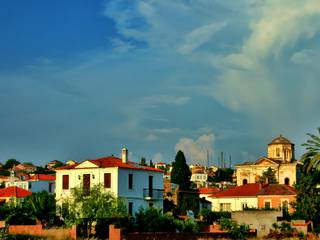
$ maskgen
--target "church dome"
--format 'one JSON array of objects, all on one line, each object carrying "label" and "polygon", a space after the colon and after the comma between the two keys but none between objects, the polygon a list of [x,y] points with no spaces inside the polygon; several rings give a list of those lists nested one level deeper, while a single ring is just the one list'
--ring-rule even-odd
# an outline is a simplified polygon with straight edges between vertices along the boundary
[{"label": "church dome", "polygon": [[271,143],[268,145],[279,144],[293,144],[291,141],[284,137],[280,134],[277,138],[273,139]]}]

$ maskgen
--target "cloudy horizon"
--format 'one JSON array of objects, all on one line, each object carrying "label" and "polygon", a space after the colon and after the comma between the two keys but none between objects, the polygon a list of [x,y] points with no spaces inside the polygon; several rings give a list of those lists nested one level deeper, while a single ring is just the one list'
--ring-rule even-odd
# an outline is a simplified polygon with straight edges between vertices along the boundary
[{"label": "cloudy horizon", "polygon": [[43,164],[54,159],[65,161],[69,159],[80,161],[113,154],[119,156],[122,147],[128,147],[132,160],[139,161],[142,156],[148,160],[172,162],[178,149],[184,150],[189,163],[204,163],[209,152],[211,164],[217,164],[222,151],[236,163],[255,160],[266,153],[267,144],[280,133],[296,144],[296,156],[300,156],[304,150],[301,146],[307,139],[306,132],[315,133],[320,124],[319,92],[320,86],[320,70],[317,63],[320,58],[320,2],[316,0],[242,0],[238,1],[198,0],[158,0],[108,0],[86,1],[82,0],[58,1],[24,1],[14,0],[1,3],[0,13],[3,18],[0,22],[2,33],[0,40],[0,107],[0,163],[12,157],[24,162],[32,161],[37,164]]}]

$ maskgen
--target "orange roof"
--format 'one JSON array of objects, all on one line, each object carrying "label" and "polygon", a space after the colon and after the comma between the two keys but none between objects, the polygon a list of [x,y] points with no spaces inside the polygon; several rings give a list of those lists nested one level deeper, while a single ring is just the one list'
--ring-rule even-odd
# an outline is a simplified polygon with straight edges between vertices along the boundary
[{"label": "orange roof", "polygon": [[206,188],[199,188],[199,193],[202,194],[212,194],[216,193],[220,191],[220,189],[216,187],[208,187]]},{"label": "orange roof", "polygon": [[33,193],[29,191],[15,186],[11,186],[3,189],[0,189],[0,197],[11,197],[22,198],[28,196],[32,194]]},{"label": "orange roof", "polygon": [[[149,171],[164,172],[163,170],[147,166],[142,166],[136,163],[132,162],[123,163],[122,160],[122,159],[111,156],[112,157],[105,157],[93,160],[87,160],[101,168],[116,167],[130,169],[142,170]],[[78,163],[80,164],[76,164],[68,166],[63,166],[56,169],[56,170],[60,170],[73,169],[82,163]]]},{"label": "orange roof", "polygon": [[298,191],[294,188],[290,186],[283,184],[265,184],[261,190],[259,190],[258,195],[296,195]]},{"label": "orange roof", "polygon": [[261,184],[257,183],[253,183],[251,184],[247,184],[240,186],[229,188],[221,192],[219,192],[210,196],[211,197],[215,198],[232,197],[245,197],[256,196],[258,192],[261,188]]},{"label": "orange roof", "polygon": [[28,180],[38,180],[42,181],[40,180],[45,181],[55,181],[56,179],[56,177],[48,174],[36,174],[29,177],[31,178]]}]

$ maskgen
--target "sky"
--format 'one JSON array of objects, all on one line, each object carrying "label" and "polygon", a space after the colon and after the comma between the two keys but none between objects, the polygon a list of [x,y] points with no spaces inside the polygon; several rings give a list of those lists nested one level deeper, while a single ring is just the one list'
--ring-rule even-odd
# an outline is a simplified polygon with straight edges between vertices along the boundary
[{"label": "sky", "polygon": [[121,148],[128,147],[131,160],[139,161],[142,156],[154,162],[172,162],[178,149],[184,151],[188,163],[205,164],[209,154],[209,164],[217,165],[220,153],[224,152],[227,159],[231,156],[233,164],[254,160],[266,154],[267,144],[280,133],[296,144],[296,156],[300,156],[305,151],[301,144],[308,139],[306,132],[316,133],[320,123],[320,109],[319,105],[320,73],[320,4],[319,0],[139,0],[55,0],[4,0],[0,5],[0,163],[10,158],[42,165],[54,159],[65,161],[71,159],[79,161],[111,155],[120,156]]}]

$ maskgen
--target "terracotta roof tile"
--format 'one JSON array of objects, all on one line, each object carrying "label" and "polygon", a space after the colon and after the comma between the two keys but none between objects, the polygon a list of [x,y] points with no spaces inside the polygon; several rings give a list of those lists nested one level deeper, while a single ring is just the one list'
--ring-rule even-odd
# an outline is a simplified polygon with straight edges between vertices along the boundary
[{"label": "terracotta roof tile", "polygon": [[233,197],[241,197],[252,196],[256,196],[258,192],[261,188],[261,184],[257,183],[252,183],[254,184],[247,184],[240,186],[232,187],[225,190],[212,195],[210,197],[214,198]]},{"label": "terracotta roof tile", "polygon": [[220,191],[220,189],[216,187],[208,187],[206,188],[199,188],[199,193],[202,194],[212,194],[216,193]]},{"label": "terracotta roof tile", "polygon": [[56,177],[48,174],[37,174],[30,176],[30,180],[51,181],[55,181],[56,179]]},{"label": "terracotta roof tile", "polygon": [[20,198],[28,196],[32,194],[33,193],[29,191],[15,186],[11,186],[3,189],[0,189],[0,197],[15,197]]},{"label": "terracotta roof tile", "polygon": [[267,184],[269,185],[264,185],[262,189],[261,188],[257,194],[258,195],[296,195],[298,191],[294,188],[290,186],[282,184]]},{"label": "terracotta roof tile", "polygon": [[[101,168],[116,167],[130,169],[142,170],[149,171],[164,172],[163,170],[147,166],[142,166],[136,163],[132,162],[123,163],[122,160],[122,159],[111,156],[112,157],[105,157],[93,160],[88,160],[92,163],[96,165]],[[55,170],[60,170],[73,169],[79,165],[81,164],[81,163],[73,165],[60,167]]]}]

